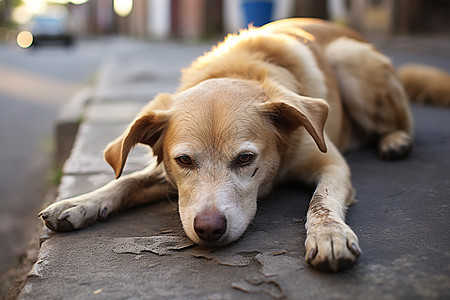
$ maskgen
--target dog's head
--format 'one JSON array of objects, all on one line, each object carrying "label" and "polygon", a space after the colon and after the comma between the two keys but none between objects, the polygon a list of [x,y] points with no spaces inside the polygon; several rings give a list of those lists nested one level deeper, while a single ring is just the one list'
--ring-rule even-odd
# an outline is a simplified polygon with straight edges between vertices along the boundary
[{"label": "dog's head", "polygon": [[326,151],[323,135],[323,127],[327,116],[328,106],[323,100],[298,96],[273,84],[221,78],[207,80],[187,90],[175,95],[162,94],[154,100],[158,102],[143,110],[123,135],[110,144],[105,151],[105,157],[115,170],[117,178],[121,173],[128,153],[136,143],[143,143],[151,146],[160,163],[163,163],[169,182],[178,189],[179,199],[179,212],[185,232],[194,242],[208,244],[227,244],[239,238],[245,230],[255,214],[258,195],[269,188],[277,175],[290,136],[298,127],[303,126],[314,139],[320,150]]}]

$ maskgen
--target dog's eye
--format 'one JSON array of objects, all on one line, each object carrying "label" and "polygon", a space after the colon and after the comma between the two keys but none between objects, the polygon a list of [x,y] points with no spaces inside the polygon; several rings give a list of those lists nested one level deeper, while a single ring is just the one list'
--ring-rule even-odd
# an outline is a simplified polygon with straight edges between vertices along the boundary
[{"label": "dog's eye", "polygon": [[191,167],[193,165],[193,161],[192,160],[189,156],[185,155],[181,155],[175,158],[176,162],[181,166],[186,167]]},{"label": "dog's eye", "polygon": [[253,160],[255,155],[253,153],[249,152],[245,152],[240,154],[239,154],[235,160],[235,165],[240,166],[244,166],[250,164]]}]

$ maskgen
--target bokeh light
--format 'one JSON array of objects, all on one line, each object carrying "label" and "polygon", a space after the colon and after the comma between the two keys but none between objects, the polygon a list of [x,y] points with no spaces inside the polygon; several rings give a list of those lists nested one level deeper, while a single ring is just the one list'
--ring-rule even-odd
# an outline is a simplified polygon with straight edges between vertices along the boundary
[{"label": "bokeh light", "polygon": [[133,7],[133,0],[114,0],[114,10],[118,16],[124,17],[128,15],[132,11]]},{"label": "bokeh light", "polygon": [[17,44],[22,48],[27,48],[31,46],[33,42],[33,35],[28,31],[23,31],[19,33],[17,37]]}]

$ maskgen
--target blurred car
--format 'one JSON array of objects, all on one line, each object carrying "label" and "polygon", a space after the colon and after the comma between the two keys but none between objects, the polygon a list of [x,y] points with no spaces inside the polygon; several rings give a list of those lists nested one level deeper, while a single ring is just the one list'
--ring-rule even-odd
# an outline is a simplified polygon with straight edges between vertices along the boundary
[{"label": "blurred car", "polygon": [[33,37],[32,46],[36,46],[48,43],[58,44],[56,43],[62,44],[66,46],[70,46],[73,44],[74,38],[67,23],[64,19],[54,17],[42,16],[35,16],[31,22],[31,33]]}]

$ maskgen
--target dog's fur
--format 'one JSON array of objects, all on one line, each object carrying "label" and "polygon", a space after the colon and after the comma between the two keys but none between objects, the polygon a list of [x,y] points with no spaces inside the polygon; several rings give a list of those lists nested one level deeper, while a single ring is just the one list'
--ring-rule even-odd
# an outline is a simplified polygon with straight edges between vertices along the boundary
[{"label": "dog's fur", "polygon": [[[354,202],[354,192],[350,179],[350,171],[341,153],[363,140],[376,140],[380,157],[397,158],[407,155],[412,146],[412,122],[407,95],[389,60],[358,34],[348,29],[323,21],[308,19],[291,19],[275,22],[260,28],[251,28],[227,37],[225,41],[198,59],[183,73],[179,90],[174,94],[160,94],[148,104],[120,137],[108,145],[104,153],[107,161],[114,169],[118,179],[93,192],[52,204],[40,214],[49,228],[60,231],[79,229],[116,211],[143,203],[165,198],[169,184],[177,189],[179,196],[179,211],[184,231],[194,242],[213,245],[223,245],[233,242],[242,235],[255,214],[257,198],[266,194],[275,183],[285,180],[298,180],[317,185],[307,213],[306,261],[314,267],[329,271],[337,271],[351,266],[361,253],[357,237],[344,221],[346,208]],[[120,177],[130,150],[138,143],[148,144],[152,149],[155,159],[142,171]]]}]

